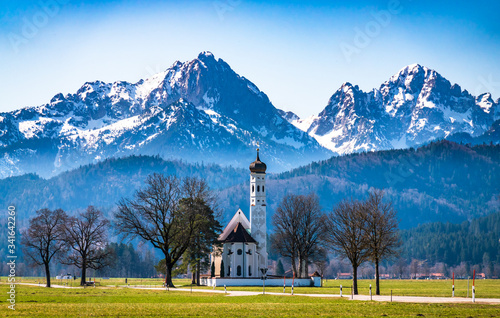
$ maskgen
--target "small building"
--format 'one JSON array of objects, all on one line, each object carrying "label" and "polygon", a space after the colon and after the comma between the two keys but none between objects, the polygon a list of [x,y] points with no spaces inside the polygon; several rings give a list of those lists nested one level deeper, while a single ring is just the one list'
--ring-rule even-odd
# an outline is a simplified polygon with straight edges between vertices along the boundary
[{"label": "small building", "polygon": [[479,279],[486,279],[486,277],[485,273],[476,273],[476,278]]},{"label": "small building", "polygon": [[353,277],[351,273],[337,273],[337,275],[336,279],[352,279]]},{"label": "small building", "polygon": [[446,275],[445,277],[444,273],[431,273],[429,276],[430,279],[438,279],[436,280],[446,279]]}]

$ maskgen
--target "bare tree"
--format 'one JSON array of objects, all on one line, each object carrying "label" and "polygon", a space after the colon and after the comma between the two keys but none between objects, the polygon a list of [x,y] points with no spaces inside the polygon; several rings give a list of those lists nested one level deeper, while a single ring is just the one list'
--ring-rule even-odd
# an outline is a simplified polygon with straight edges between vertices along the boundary
[{"label": "bare tree", "polygon": [[311,263],[315,265],[314,266],[316,270],[320,274],[322,281],[323,279],[327,268],[329,264],[329,259],[327,253],[327,252],[324,248],[320,248],[316,254],[314,255],[312,259],[310,259]]},{"label": "bare tree", "polygon": [[284,197],[273,216],[272,221],[275,228],[275,233],[272,238],[272,248],[285,258],[289,258],[292,264],[292,269],[297,277],[307,277],[309,259],[319,252],[324,241],[325,235],[325,218],[321,210],[317,196],[312,193],[306,196],[290,194]]},{"label": "bare tree", "polygon": [[84,285],[86,280],[86,271],[88,268],[97,270],[109,265],[110,255],[105,250],[105,246],[107,242],[107,230],[109,225],[109,221],[103,217],[102,212],[90,205],[86,210],[78,215],[78,217],[69,217],[65,225],[64,234],[64,239],[65,243],[72,251],[66,259],[62,261],[63,264],[74,265],[82,270],[81,280],[80,285]]},{"label": "bare tree", "polygon": [[394,275],[395,274],[400,278],[398,279],[402,279],[404,275],[407,268],[407,263],[406,259],[402,258],[398,258],[398,259],[394,265],[395,267]]},{"label": "bare tree", "polygon": [[369,248],[366,227],[363,214],[365,210],[362,207],[362,202],[351,200],[345,200],[336,205],[328,218],[328,240],[332,249],[337,253],[350,261],[353,269],[353,289],[354,294],[358,295],[357,278],[358,267],[369,258]]},{"label": "bare tree", "polygon": [[22,243],[26,248],[24,252],[33,263],[40,266],[44,266],[46,275],[47,287],[51,287],[50,263],[53,258],[62,255],[65,250],[63,240],[63,230],[67,217],[66,213],[60,209],[55,210],[41,209],[36,212],[36,216],[29,220],[30,224],[29,228],[21,233]]},{"label": "bare tree", "polygon": [[369,197],[363,204],[365,211],[361,214],[365,219],[365,223],[367,227],[367,235],[370,258],[375,265],[376,291],[376,295],[380,295],[380,283],[379,264],[381,260],[396,257],[398,254],[398,250],[401,245],[399,238],[398,225],[396,214],[391,202],[384,202],[384,191],[375,189],[370,192]]},{"label": "bare tree", "polygon": [[173,176],[167,176],[156,173],[147,177],[145,189],[136,192],[134,200],[121,199],[118,205],[118,211],[115,215],[117,231],[125,237],[133,238],[140,237],[162,251],[165,257],[166,275],[166,282],[169,286],[174,287],[172,280],[172,270],[174,266],[192,244],[197,230],[200,231],[200,218],[207,217],[198,211],[206,212],[206,210],[191,207],[200,205],[186,204],[180,204],[181,198],[198,198],[206,202],[212,200],[205,182],[190,178],[181,180]]}]

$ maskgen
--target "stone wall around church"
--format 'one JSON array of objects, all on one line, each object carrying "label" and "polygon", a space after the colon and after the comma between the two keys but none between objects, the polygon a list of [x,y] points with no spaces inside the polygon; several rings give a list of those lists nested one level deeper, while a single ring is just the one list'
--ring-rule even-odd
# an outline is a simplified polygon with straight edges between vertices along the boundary
[{"label": "stone wall around church", "polygon": [[[222,278],[218,277],[214,278],[206,277],[202,277],[201,282],[202,285],[213,287],[217,287],[244,286],[262,286],[264,281],[260,278]],[[294,287],[321,287],[321,277],[311,277],[309,278],[297,278],[293,280],[291,278],[287,278],[285,282],[283,278],[270,278],[266,279],[265,284],[267,286],[284,286],[284,282],[287,288],[291,287],[293,281]]]}]

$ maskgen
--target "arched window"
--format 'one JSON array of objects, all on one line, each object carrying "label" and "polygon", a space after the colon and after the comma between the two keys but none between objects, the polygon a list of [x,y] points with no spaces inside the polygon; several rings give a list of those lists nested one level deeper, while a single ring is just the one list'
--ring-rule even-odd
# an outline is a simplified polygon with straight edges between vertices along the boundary
[{"label": "arched window", "polygon": [[256,186],[252,185],[252,193],[255,192],[255,187]]},{"label": "arched window", "polygon": [[249,264],[248,269],[248,275],[251,276],[252,276],[251,266]]},{"label": "arched window", "polygon": [[237,268],[237,276],[241,276],[241,269],[242,269],[240,265],[238,265]]},{"label": "arched window", "polygon": [[265,190],[265,186],[263,184],[262,188],[262,192],[266,191]]},{"label": "arched window", "polygon": [[257,188],[257,192],[260,192],[260,186],[258,184]]},{"label": "arched window", "polygon": [[237,255],[242,255],[242,249],[238,249],[237,251]]}]

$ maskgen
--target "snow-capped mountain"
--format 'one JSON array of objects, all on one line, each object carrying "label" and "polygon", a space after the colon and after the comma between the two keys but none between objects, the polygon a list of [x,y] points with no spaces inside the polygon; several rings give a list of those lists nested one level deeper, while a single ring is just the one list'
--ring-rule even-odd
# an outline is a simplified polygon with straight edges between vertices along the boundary
[{"label": "snow-capped mountain", "polygon": [[288,115],[289,121],[318,140],[321,145],[339,154],[366,151],[411,147],[458,133],[466,133],[474,137],[481,135],[488,131],[495,120],[500,119],[500,99],[495,102],[489,93],[474,97],[458,85],[451,83],[435,71],[414,63],[404,68],[378,88],[365,93],[355,85],[346,82],[333,94],[326,107],[320,114],[304,119],[299,119]]},{"label": "snow-capped mountain", "polygon": [[266,95],[247,79],[237,74],[221,59],[217,59],[209,52],[203,52],[195,59],[186,63],[176,62],[167,70],[134,84],[126,82],[105,83],[100,81],[86,83],[74,94],[54,96],[50,102],[41,106],[24,108],[16,111],[0,114],[0,178],[32,171],[45,176],[107,158],[138,154],[159,155],[167,159],[180,159],[192,162],[215,162],[223,165],[246,166],[255,154],[256,144],[260,143],[262,154],[271,170],[279,171],[320,159],[328,158],[332,153],[319,145],[317,141],[285,120],[271,103]]}]

